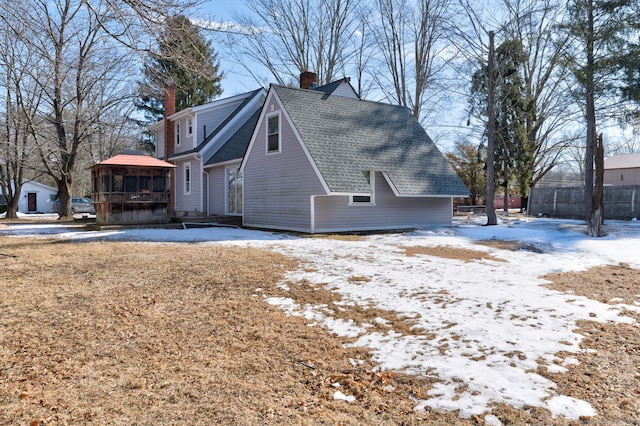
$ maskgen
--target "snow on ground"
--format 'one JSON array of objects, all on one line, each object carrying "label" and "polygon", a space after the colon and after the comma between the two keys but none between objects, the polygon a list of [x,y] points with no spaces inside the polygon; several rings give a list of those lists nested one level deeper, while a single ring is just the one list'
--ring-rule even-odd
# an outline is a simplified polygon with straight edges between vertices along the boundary
[{"label": "snow on ground", "polygon": [[[593,266],[625,262],[640,268],[640,222],[610,222],[606,225],[607,238],[587,238],[585,225],[579,221],[523,218],[505,218],[498,226],[482,227],[483,219],[456,218],[455,226],[418,230],[406,233],[372,235],[357,240],[299,237],[291,234],[229,228],[171,229],[132,229],[113,231],[84,231],[81,227],[55,224],[11,224],[0,228],[0,235],[55,237],[67,240],[113,240],[239,244],[273,249],[301,260],[300,270],[290,272],[282,286],[304,280],[340,294],[342,305],[356,305],[394,311],[414,324],[415,334],[405,335],[389,330],[383,333],[372,331],[370,325],[333,317],[325,306],[301,306],[293,299],[264,296],[268,302],[280,306],[290,314],[304,316],[311,324],[325,327],[335,334],[353,338],[351,345],[369,348],[380,370],[402,371],[410,374],[434,376],[440,381],[429,393],[430,398],[416,402],[416,409],[431,407],[441,410],[459,410],[461,418],[487,413],[493,403],[505,403],[515,407],[536,406],[547,408],[555,415],[573,419],[597,414],[588,402],[555,393],[555,383],[535,373],[540,362],[554,372],[565,372],[564,366],[576,362],[575,358],[560,359],[555,355],[561,351],[577,353],[582,336],[574,332],[576,321],[581,319],[632,322],[630,318],[619,315],[621,308],[640,310],[638,306],[604,304],[593,300],[546,289],[540,277],[548,273],[583,270]],[[484,250],[505,261],[478,259],[468,262],[421,255],[407,256],[402,247],[438,245]],[[473,244],[474,240],[519,240],[536,250],[507,251]],[[489,415],[484,419],[493,425],[498,419]]]}]

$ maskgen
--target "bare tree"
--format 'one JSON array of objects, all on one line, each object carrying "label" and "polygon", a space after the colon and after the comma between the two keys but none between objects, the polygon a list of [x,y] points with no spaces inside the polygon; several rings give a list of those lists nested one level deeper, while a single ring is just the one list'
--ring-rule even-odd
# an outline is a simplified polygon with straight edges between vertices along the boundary
[{"label": "bare tree", "polygon": [[423,0],[416,2],[405,0],[378,0],[376,14],[378,21],[372,24],[375,40],[382,56],[379,60],[380,67],[386,71],[374,73],[375,80],[387,99],[396,104],[409,107],[417,119],[424,119],[423,115],[433,111],[438,107],[438,97],[443,93],[438,76],[446,69],[449,58],[446,27],[450,19],[451,0]]},{"label": "bare tree", "polygon": [[[233,47],[230,54],[235,61],[243,66],[257,82],[264,84],[273,78],[279,84],[285,85],[297,80],[301,72],[311,70],[317,74],[319,82],[325,84],[335,80],[348,66],[357,53],[358,43],[353,44],[352,39],[357,36],[358,26],[357,2],[353,0],[248,0],[246,4],[251,14],[235,17],[243,31],[230,32],[226,34],[228,43]],[[256,63],[262,66],[270,75],[264,77],[255,67]]]},{"label": "bare tree", "polygon": [[131,76],[125,70],[132,68],[128,58],[129,52],[120,48],[104,30],[105,18],[100,21],[93,12],[103,4],[95,1],[90,9],[83,1],[61,0],[35,0],[30,2],[14,4],[2,10],[12,34],[23,43],[33,59],[31,66],[20,71],[28,73],[34,86],[27,89],[41,94],[41,100],[35,113],[25,115],[29,120],[28,127],[41,162],[41,169],[57,183],[60,202],[60,214],[62,218],[69,214],[71,197],[73,193],[74,172],[81,146],[91,140],[97,132],[105,130],[101,121],[109,110],[120,111],[123,103],[131,101],[132,92],[127,89],[127,79]]},{"label": "bare tree", "polygon": [[21,30],[19,23],[11,22],[3,15],[0,19],[0,87],[4,91],[0,97],[3,101],[0,110],[0,116],[2,123],[2,129],[0,133],[0,186],[1,192],[7,204],[7,218],[13,218],[17,217],[19,199],[24,181],[36,176],[30,166],[33,150],[33,142],[31,138],[30,126],[36,118],[41,95],[28,71],[34,66],[33,57],[26,46],[16,35],[16,30]]}]

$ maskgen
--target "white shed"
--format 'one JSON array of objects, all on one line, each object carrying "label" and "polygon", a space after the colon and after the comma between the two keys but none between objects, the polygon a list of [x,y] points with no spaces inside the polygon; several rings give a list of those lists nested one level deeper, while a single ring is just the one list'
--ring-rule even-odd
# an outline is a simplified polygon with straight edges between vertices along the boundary
[{"label": "white shed", "polygon": [[18,205],[18,212],[23,213],[48,213],[53,211],[53,202],[57,193],[57,189],[34,181],[26,181],[23,184]]}]

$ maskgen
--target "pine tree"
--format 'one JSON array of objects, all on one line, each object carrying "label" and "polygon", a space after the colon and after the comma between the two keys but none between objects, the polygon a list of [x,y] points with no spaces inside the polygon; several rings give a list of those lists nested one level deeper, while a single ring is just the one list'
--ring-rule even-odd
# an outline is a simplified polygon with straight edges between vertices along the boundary
[{"label": "pine tree", "polygon": [[158,49],[150,54],[143,68],[144,79],[139,82],[139,99],[136,106],[145,113],[146,122],[153,122],[162,118],[164,110],[163,101],[164,89],[169,78],[173,80],[176,87],[176,111],[209,102],[222,93],[220,82],[223,76],[219,69],[217,54],[212,47],[210,42],[203,37],[199,29],[190,22],[185,16],[180,15],[166,21]]}]

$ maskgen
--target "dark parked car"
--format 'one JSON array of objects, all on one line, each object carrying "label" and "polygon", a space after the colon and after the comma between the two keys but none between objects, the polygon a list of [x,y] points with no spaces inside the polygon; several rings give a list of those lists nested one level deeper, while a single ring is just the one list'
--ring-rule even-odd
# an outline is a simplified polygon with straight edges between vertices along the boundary
[{"label": "dark parked car", "polygon": [[[71,211],[72,214],[77,214],[86,213],[94,215],[97,213],[91,199],[89,198],[72,198]],[[56,199],[53,204],[53,209],[55,212],[59,212],[59,206],[60,202],[59,199]]]}]

